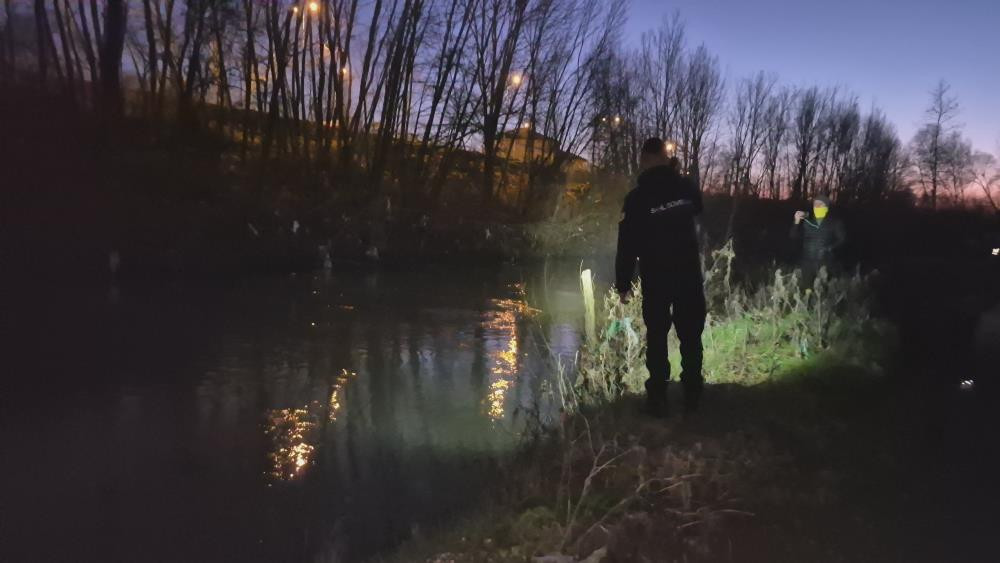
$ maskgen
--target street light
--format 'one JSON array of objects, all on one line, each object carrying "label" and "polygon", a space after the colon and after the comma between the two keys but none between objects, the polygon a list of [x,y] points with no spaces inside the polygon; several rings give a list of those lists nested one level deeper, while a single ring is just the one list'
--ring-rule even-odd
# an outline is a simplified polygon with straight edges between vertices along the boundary
[{"label": "street light", "polygon": [[668,141],[665,145],[665,149],[668,155],[673,155],[676,149],[677,148],[675,143],[671,141]]},{"label": "street light", "polygon": [[313,14],[318,13],[320,6],[318,2],[316,1],[311,1],[308,5],[310,12],[315,13]]},{"label": "street light", "polygon": [[510,80],[512,84],[516,87],[521,85],[523,81],[523,77],[520,73],[516,73],[511,76]]},{"label": "street light", "polygon": [[621,117],[619,116],[615,116],[614,119],[614,123],[617,125],[621,123]]}]

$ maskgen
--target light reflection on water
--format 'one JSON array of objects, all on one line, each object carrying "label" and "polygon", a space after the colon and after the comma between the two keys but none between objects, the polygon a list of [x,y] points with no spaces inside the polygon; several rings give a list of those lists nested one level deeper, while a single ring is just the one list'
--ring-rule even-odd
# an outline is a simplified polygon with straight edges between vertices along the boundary
[{"label": "light reflection on water", "polygon": [[491,310],[484,313],[483,327],[488,355],[490,381],[489,390],[483,401],[486,414],[495,422],[504,419],[507,413],[507,397],[516,385],[519,372],[519,355],[520,325],[535,316],[539,311],[529,306],[525,300],[525,288],[523,282],[511,285],[514,298],[494,299],[490,301]]},{"label": "light reflection on water", "polygon": [[340,395],[344,386],[349,380],[357,375],[356,373],[343,369],[341,373],[336,379],[334,383],[331,387],[331,391],[328,406],[328,422],[334,422],[341,407],[340,400]]},{"label": "light reflection on water", "polygon": [[489,371],[490,377],[489,393],[484,399],[488,416],[495,421],[504,418],[506,397],[509,388],[515,383],[518,365],[518,311],[524,303],[508,299],[494,300],[492,304],[497,309],[485,313],[483,325],[490,367]]},{"label": "light reflection on water", "polygon": [[[523,284],[513,284],[510,289],[512,297],[489,300],[478,324],[472,331],[459,332],[444,343],[430,335],[422,335],[414,341],[401,337],[393,350],[381,344],[383,358],[399,358],[399,368],[412,367],[417,375],[434,379],[444,375],[435,372],[437,356],[474,355],[474,345],[477,341],[485,352],[488,380],[488,386],[481,401],[484,416],[497,426],[508,414],[508,396],[516,389],[521,369],[519,341],[525,337],[522,326],[539,312],[525,303]],[[303,477],[312,463],[317,449],[327,447],[319,437],[326,426],[334,424],[343,411],[346,389],[358,373],[344,368],[331,380],[328,400],[323,405],[314,400],[299,407],[268,409],[265,432],[272,446],[268,453],[270,478],[280,481],[289,481]],[[357,363],[363,371],[371,371],[369,350],[360,351]],[[390,416],[394,418],[405,412],[410,405],[394,405]],[[405,416],[399,425],[405,428],[400,433],[405,436],[412,435]],[[509,432],[503,435],[501,442],[509,438]],[[383,365],[376,368],[384,372],[387,367]],[[405,441],[420,441],[419,436]],[[315,326],[317,321],[310,321],[310,326]]]},{"label": "light reflection on water", "polygon": [[269,422],[267,433],[274,443],[274,450],[268,454],[273,466],[271,475],[278,480],[291,479],[301,475],[311,458],[316,446],[309,443],[310,435],[317,424],[307,409],[271,409],[268,414]]},{"label": "light reflection on water", "polygon": [[[540,335],[570,356],[579,342],[572,320],[553,322],[548,309],[543,326],[524,298],[524,285],[509,283],[521,273],[482,276],[406,274],[336,275],[327,280],[308,277],[253,283],[201,293],[161,291],[138,297],[127,287],[100,324],[81,313],[79,326],[104,326],[80,350],[96,350],[113,341],[107,355],[74,356],[63,371],[96,382],[91,397],[72,397],[40,427],[21,427],[17,410],[10,410],[0,428],[0,440],[54,470],[28,472],[12,465],[0,471],[6,508],[22,515],[9,537],[34,538],[32,530],[55,529],[68,540],[36,554],[28,541],[0,548],[0,559],[72,559],[72,546],[101,544],[92,552],[107,560],[143,560],[142,553],[160,552],[166,560],[307,560],[333,549],[346,561],[357,560],[408,535],[415,524],[439,520],[474,499],[483,486],[483,461],[515,445],[519,407],[534,408],[548,401],[542,389],[550,372]],[[60,466],[73,466],[74,472],[46,477]],[[59,376],[38,369],[39,378]],[[571,289],[577,276],[567,275]]]},{"label": "light reflection on water", "polygon": [[[336,422],[341,406],[341,395],[345,386],[358,374],[344,369],[334,378],[330,388],[329,400],[324,406],[315,401],[301,408],[269,409],[267,415],[268,422],[265,433],[272,442],[271,451],[267,454],[271,464],[270,476],[275,480],[286,481],[303,476],[310,463],[317,446],[317,434],[320,426]],[[325,407],[326,411],[325,420],[320,411]]]}]

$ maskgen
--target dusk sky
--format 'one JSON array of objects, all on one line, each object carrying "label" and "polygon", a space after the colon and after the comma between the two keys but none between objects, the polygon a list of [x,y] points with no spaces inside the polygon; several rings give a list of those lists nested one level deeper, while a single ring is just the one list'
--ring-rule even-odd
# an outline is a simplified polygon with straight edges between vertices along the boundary
[{"label": "dusk sky", "polygon": [[958,121],[977,149],[995,153],[1000,151],[1000,0],[753,0],[633,0],[626,31],[629,41],[638,44],[640,32],[656,26],[663,16],[677,10],[687,25],[688,45],[704,44],[718,56],[728,84],[761,70],[778,74],[780,84],[844,86],[857,95],[864,109],[876,103],[896,125],[903,141],[908,143],[922,118],[933,86],[942,78],[949,82],[961,105]]}]

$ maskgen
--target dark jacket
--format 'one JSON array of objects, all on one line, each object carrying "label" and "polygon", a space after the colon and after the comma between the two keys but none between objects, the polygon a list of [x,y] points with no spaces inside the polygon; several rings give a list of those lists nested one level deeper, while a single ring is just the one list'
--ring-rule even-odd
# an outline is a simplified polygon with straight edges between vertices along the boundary
[{"label": "dark jacket", "polygon": [[636,187],[626,197],[619,229],[616,263],[616,288],[621,292],[630,289],[637,259],[644,284],[678,278],[700,279],[701,271],[695,219],[702,211],[702,196],[696,183],[667,166],[656,166],[639,174]]},{"label": "dark jacket", "polygon": [[831,264],[836,252],[846,242],[846,235],[843,223],[835,216],[828,216],[822,220],[817,219],[811,214],[797,225],[792,225],[790,235],[795,240],[802,240],[800,262],[817,266]]}]

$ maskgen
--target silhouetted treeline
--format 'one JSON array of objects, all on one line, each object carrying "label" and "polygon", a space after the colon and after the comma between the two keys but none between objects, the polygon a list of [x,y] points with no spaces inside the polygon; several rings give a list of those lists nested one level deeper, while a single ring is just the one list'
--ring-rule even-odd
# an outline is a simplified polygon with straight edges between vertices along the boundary
[{"label": "silhouetted treeline", "polygon": [[601,129],[595,153],[597,161],[633,173],[636,161],[635,148],[646,136],[655,135],[676,140],[676,152],[689,172],[700,176],[704,188],[732,195],[777,198],[785,197],[802,198],[819,193],[829,193],[848,200],[883,199],[907,193],[904,175],[907,165],[903,148],[893,127],[876,108],[863,115],[855,97],[835,89],[781,87],[775,77],[761,73],[725,86],[718,61],[704,46],[688,47],[683,26],[676,17],[642,37],[641,48],[629,52],[617,51],[608,61],[601,76],[601,104],[609,118],[601,117]]},{"label": "silhouetted treeline", "polygon": [[623,3],[594,0],[145,0],[35,0],[31,3],[4,1],[0,41],[0,79],[6,85],[21,83],[63,93],[81,110],[103,112],[109,124],[122,115],[147,122],[152,136],[205,129],[222,132],[237,143],[241,159],[294,158],[312,169],[333,172],[340,181],[335,188],[361,190],[375,203],[393,198],[438,201],[459,164],[473,159],[477,177],[470,181],[486,204],[495,200],[509,180],[509,131],[523,128],[539,140],[526,174],[528,189],[545,182],[576,152],[605,172],[634,174],[641,139],[654,134],[670,140],[686,171],[698,178],[706,190],[747,197],[804,198],[823,192],[843,201],[910,200],[915,187],[933,207],[943,195],[957,202],[973,184],[996,206],[999,183],[995,158],[972,150],[952,122],[958,106],[943,83],[935,91],[927,122],[908,148],[878,108],[863,110],[857,96],[838,88],[781,86],[776,77],[762,73],[725,83],[718,59],[703,45],[691,46],[679,16],[664,19],[660,26],[642,35],[637,48],[626,48],[621,33],[626,8]]},{"label": "silhouetted treeline", "polygon": [[320,0],[306,2],[235,0],[146,0],[131,2],[40,0],[31,5],[6,3],[2,58],[3,82],[38,83],[42,88],[63,90],[80,108],[111,111],[124,106],[129,116],[148,120],[154,135],[178,129],[216,128],[237,138],[243,158],[289,156],[330,171],[377,197],[393,182],[405,182],[407,190],[436,198],[465,150],[478,149],[482,163],[477,184],[487,202],[495,196],[504,174],[500,160],[505,130],[526,127],[557,142],[538,145],[551,153],[535,159],[557,167],[569,154],[556,149],[585,146],[592,111],[595,62],[607,58],[623,19],[623,7],[594,0]]}]

